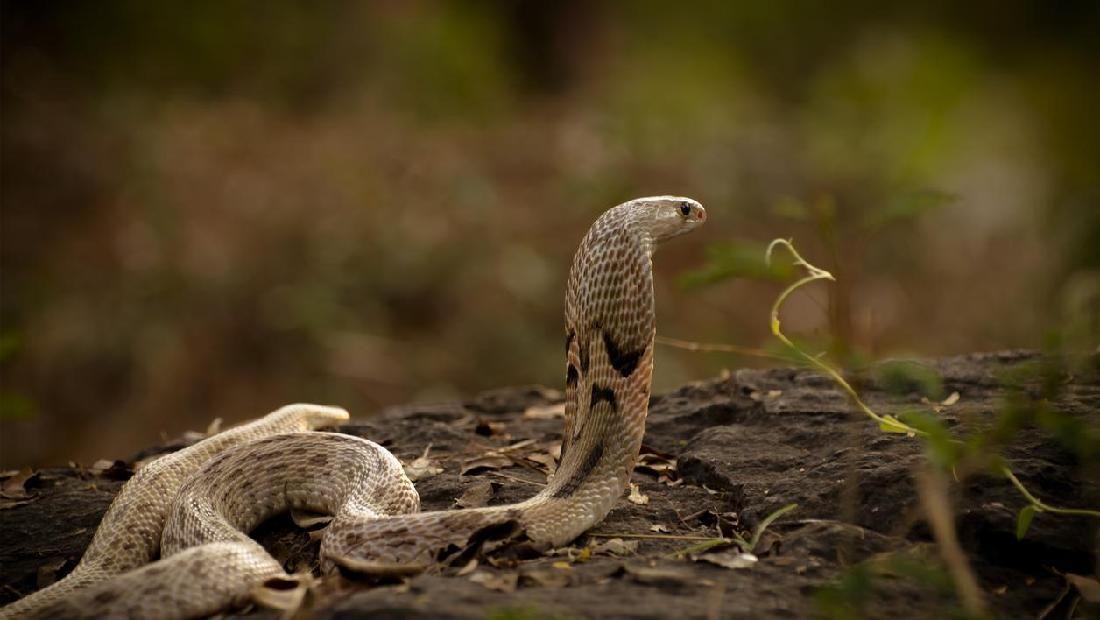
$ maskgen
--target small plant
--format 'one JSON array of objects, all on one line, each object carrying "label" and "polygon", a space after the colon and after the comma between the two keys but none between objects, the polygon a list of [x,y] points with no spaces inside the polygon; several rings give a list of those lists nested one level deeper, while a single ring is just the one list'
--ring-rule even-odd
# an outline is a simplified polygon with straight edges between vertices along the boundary
[{"label": "small plant", "polygon": [[[981,435],[969,443],[953,438],[939,420],[922,412],[908,412],[903,420],[893,416],[877,414],[864,402],[857,392],[838,370],[818,356],[810,355],[788,338],[782,331],[779,316],[782,305],[793,292],[816,280],[836,280],[830,273],[811,264],[799,254],[790,240],[775,239],[768,245],[764,258],[770,265],[776,248],[785,248],[790,254],[795,266],[803,269],[807,274],[786,287],[777,298],[772,307],[770,325],[772,334],[808,365],[822,371],[842,388],[861,412],[878,423],[883,432],[904,434],[910,437],[919,437],[924,440],[931,460],[938,465],[951,468],[955,467],[963,453],[967,452],[976,457],[975,451],[987,443]],[[1099,510],[1055,507],[1043,502],[1026,489],[1002,458],[991,458],[994,468],[1012,483],[1028,503],[1018,512],[1016,534],[1019,539],[1025,535],[1035,514],[1040,512],[1100,518]],[[1050,390],[1052,381],[1048,378],[1045,384]]]}]

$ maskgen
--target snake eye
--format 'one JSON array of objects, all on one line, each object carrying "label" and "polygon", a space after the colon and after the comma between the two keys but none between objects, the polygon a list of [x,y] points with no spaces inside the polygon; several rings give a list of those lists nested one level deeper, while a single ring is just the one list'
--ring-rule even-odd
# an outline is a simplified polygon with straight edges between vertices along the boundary
[{"label": "snake eye", "polygon": [[690,215],[691,211],[691,204],[687,202],[680,203],[679,209],[682,215],[686,216]]}]

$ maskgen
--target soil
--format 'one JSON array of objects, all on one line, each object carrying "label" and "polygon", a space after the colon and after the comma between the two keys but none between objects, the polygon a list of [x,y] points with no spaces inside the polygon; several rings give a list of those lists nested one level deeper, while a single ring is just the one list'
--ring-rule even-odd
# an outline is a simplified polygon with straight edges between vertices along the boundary
[{"label": "soil", "polygon": [[[330,576],[307,598],[305,610],[315,617],[488,618],[599,617],[645,618],[673,617],[942,617],[961,608],[926,522],[913,475],[927,462],[921,440],[884,432],[860,413],[827,377],[805,369],[738,370],[725,377],[691,384],[651,399],[643,462],[633,477],[645,504],[623,498],[604,521],[567,549],[524,560],[505,554],[482,556],[475,565],[461,565],[385,584],[371,584],[350,576]],[[395,408],[337,429],[381,442],[408,464],[425,452],[443,471],[416,481],[425,510],[518,501],[538,491],[562,427],[554,409],[562,394],[539,386],[486,392],[466,402]],[[1098,607],[1082,601],[1062,575],[1097,573],[1098,519],[1038,513],[1022,541],[1016,538],[1016,515],[1026,502],[1003,476],[978,473],[951,485],[955,527],[990,609],[997,617],[1085,617]],[[200,436],[195,434],[125,460],[88,469],[73,467],[37,471],[19,487],[16,476],[5,481],[0,520],[0,603],[8,602],[71,571],[90,540],[100,517],[137,461],[187,444]],[[1100,477],[1095,464],[1048,433],[1026,427],[1002,450],[1022,483],[1043,501],[1056,507],[1100,506]],[[957,433],[990,426],[1004,406],[1004,371],[1040,360],[1036,353],[1014,351],[925,361],[942,379],[945,394],[958,391],[959,399],[936,414]],[[1066,376],[1054,407],[1094,432],[1100,425],[1100,356],[1094,355],[1086,372]],[[292,571],[316,566],[317,545],[285,515],[262,525],[254,535]],[[768,514],[792,502],[799,506],[770,525],[755,548],[756,563],[727,547],[680,557],[677,553],[707,537],[751,532]],[[855,378],[870,407],[892,415],[921,404],[919,393],[877,383],[872,374]],[[239,615],[279,617],[271,610],[244,609]]]}]

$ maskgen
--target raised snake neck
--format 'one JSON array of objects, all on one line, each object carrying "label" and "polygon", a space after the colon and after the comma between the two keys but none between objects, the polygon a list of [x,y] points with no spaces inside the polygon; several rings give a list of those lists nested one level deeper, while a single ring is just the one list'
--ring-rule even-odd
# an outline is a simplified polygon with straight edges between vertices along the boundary
[{"label": "raised snake neck", "polygon": [[347,419],[343,410],[309,405],[288,406],[251,424],[230,430],[148,464],[125,485],[109,509],[79,565],[68,577],[1,610],[0,618],[65,616],[180,617],[210,614],[247,601],[265,580],[286,575],[276,561],[245,534],[266,518],[295,507],[335,515],[321,542],[322,566],[337,565],[360,572],[384,572],[429,566],[445,549],[465,546],[474,535],[494,526],[517,523],[531,541],[562,546],[604,518],[626,487],[642,441],[653,367],[654,308],[651,257],[659,242],[689,231],[705,221],[706,213],[695,200],[665,196],[628,201],[607,211],[591,227],[574,256],[565,298],[566,402],[561,464],[543,491],[522,503],[463,510],[419,513],[419,498],[395,457],[370,441],[338,434],[297,432]]}]

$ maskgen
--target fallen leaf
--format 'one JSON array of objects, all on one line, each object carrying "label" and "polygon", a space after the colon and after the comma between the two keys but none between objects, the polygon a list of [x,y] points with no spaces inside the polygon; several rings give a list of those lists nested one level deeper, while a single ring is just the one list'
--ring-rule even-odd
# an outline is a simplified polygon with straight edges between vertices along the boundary
[{"label": "fallen leaf", "polygon": [[500,486],[500,484],[487,480],[481,479],[468,486],[459,498],[455,499],[455,508],[477,508],[485,506]]},{"label": "fallen leaf", "polygon": [[504,435],[505,433],[506,425],[502,422],[490,421],[478,418],[476,422],[474,430],[475,434],[487,437]]},{"label": "fallen leaf", "polygon": [[26,488],[26,484],[38,474],[27,467],[19,470],[13,475],[4,480],[0,488],[0,497],[17,500],[30,498],[31,496]]},{"label": "fallen leaf", "polygon": [[1066,573],[1064,578],[1077,589],[1081,596],[1086,602],[1093,603],[1100,602],[1100,580],[1094,577],[1070,573]]},{"label": "fallen leaf", "polygon": [[553,472],[556,468],[557,461],[553,455],[549,453],[538,453],[525,456],[526,459],[535,463],[543,472],[548,474]]},{"label": "fallen leaf", "polygon": [[406,476],[413,482],[432,477],[444,471],[437,461],[429,458],[429,453],[432,446],[429,444],[425,449],[421,456],[409,463],[403,465]]},{"label": "fallen leaf", "polygon": [[568,586],[571,580],[571,576],[569,572],[558,570],[538,570],[521,572],[519,576],[521,581],[526,585],[533,585],[542,587],[557,588],[562,588]]},{"label": "fallen leaf", "polygon": [[36,581],[37,587],[41,589],[53,584],[57,581],[58,571],[66,564],[66,559],[63,558],[40,565],[37,570]]},{"label": "fallen leaf", "polygon": [[467,578],[472,582],[477,583],[488,589],[506,593],[514,592],[517,586],[518,580],[518,573],[501,573],[495,574],[484,571],[476,571]]},{"label": "fallen leaf", "polygon": [[648,504],[650,498],[642,493],[637,485],[633,483],[630,483],[630,491],[627,499],[632,503],[639,505],[643,505]]},{"label": "fallen leaf", "polygon": [[957,403],[960,399],[960,394],[958,391],[954,391],[940,403],[944,406],[951,406]]},{"label": "fallen leaf", "polygon": [[670,529],[666,526],[662,524],[654,524],[649,527],[649,531],[657,533],[669,533]]},{"label": "fallen leaf", "polygon": [[730,551],[724,551],[717,553],[710,553],[694,555],[690,556],[693,561],[700,561],[707,562],[730,569],[735,569],[750,568],[758,562],[758,557],[750,553],[746,553]]},{"label": "fallen leaf", "polygon": [[472,558],[465,566],[456,573],[456,576],[465,576],[470,574],[476,569],[478,565],[478,561],[476,558]]},{"label": "fallen leaf", "polygon": [[125,462],[118,460],[101,459],[95,462],[90,469],[91,473],[96,476],[116,480],[125,480],[132,476],[132,472]]},{"label": "fallen leaf", "polygon": [[511,457],[497,453],[490,453],[465,461],[460,472],[460,476],[473,475],[487,471],[495,470],[510,467],[514,465],[514,461]]},{"label": "fallen leaf", "polygon": [[663,567],[653,567],[637,565],[626,565],[623,570],[636,581],[647,584],[671,584],[676,585],[698,581],[692,571]]},{"label": "fallen leaf", "polygon": [[639,544],[639,540],[631,540],[627,541],[620,538],[612,538],[592,548],[592,553],[601,554],[608,554],[618,556],[624,556],[636,554]]},{"label": "fallen leaf", "polygon": [[523,418],[528,419],[551,419],[564,417],[565,402],[546,405],[537,405],[529,407],[523,412]]},{"label": "fallen leaf", "polygon": [[522,440],[492,452],[509,453],[530,446],[538,442],[535,438]]},{"label": "fallen leaf", "polygon": [[666,476],[671,479],[678,478],[678,473],[676,468],[677,464],[675,459],[652,453],[642,453],[639,457],[635,465],[635,471],[652,475],[656,477]]}]

